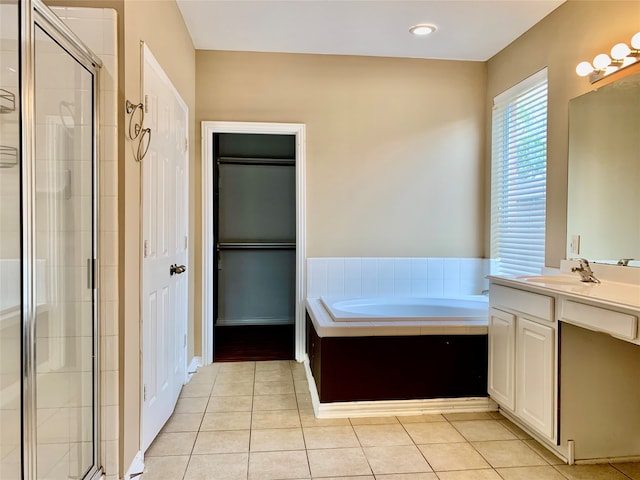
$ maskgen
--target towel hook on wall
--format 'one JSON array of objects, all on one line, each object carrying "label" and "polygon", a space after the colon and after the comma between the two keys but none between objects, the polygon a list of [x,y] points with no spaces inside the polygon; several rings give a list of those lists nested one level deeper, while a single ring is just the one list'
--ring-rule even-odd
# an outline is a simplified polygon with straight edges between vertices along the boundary
[{"label": "towel hook on wall", "polygon": [[[126,112],[129,116],[129,120],[127,132],[128,138],[132,141],[138,140],[138,144],[134,151],[134,157],[137,162],[140,162],[145,156],[149,148],[151,141],[151,129],[142,127],[144,120],[144,106],[142,103],[134,104],[128,100],[126,100]],[[136,111],[139,111],[139,122],[135,122]],[[146,146],[143,146],[145,136],[147,137]]]},{"label": "towel hook on wall", "polygon": [[[129,139],[133,141],[137,139],[141,132],[144,119],[144,109],[142,103],[134,104],[128,100],[126,100],[126,113],[129,115],[128,134]],[[139,123],[134,123],[134,119],[136,111],[140,111],[140,119]]]}]

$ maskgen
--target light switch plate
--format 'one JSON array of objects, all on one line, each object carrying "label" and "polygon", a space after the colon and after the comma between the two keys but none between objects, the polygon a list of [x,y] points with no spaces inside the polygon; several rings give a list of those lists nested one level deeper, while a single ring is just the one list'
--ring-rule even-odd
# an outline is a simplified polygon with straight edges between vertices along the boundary
[{"label": "light switch plate", "polygon": [[572,254],[576,254],[576,255],[580,253],[580,235],[575,234],[571,236],[571,238],[570,249]]}]

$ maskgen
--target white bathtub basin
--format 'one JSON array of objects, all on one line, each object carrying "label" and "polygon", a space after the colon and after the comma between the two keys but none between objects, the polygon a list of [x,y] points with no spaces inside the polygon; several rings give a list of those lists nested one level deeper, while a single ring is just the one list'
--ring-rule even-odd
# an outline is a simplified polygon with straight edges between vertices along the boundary
[{"label": "white bathtub basin", "polygon": [[322,296],[321,302],[335,322],[348,322],[377,321],[381,322],[398,321],[487,321],[488,313],[488,302],[485,296],[471,296],[459,298],[392,297],[368,297],[364,298],[344,297],[330,297]]}]

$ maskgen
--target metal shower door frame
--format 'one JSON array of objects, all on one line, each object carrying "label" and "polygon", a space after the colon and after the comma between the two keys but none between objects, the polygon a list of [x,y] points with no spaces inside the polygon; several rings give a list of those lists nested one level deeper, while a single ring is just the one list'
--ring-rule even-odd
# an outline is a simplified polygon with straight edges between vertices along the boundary
[{"label": "metal shower door frame", "polygon": [[[36,264],[35,185],[35,27],[39,27],[56,42],[73,58],[92,74],[93,82],[93,136],[92,155],[93,159],[92,186],[93,196],[92,215],[93,259],[96,266],[99,252],[97,225],[99,220],[98,204],[99,116],[99,72],[102,62],[41,0],[20,0],[20,97],[21,107],[20,121],[21,129],[21,190],[22,302],[22,440],[22,479],[35,480],[37,473],[36,365],[35,360],[36,327],[35,323],[36,307],[36,287],[35,268]],[[99,293],[96,268],[93,268],[93,354],[93,464],[83,478],[95,480],[102,476],[100,453],[100,390]]]}]

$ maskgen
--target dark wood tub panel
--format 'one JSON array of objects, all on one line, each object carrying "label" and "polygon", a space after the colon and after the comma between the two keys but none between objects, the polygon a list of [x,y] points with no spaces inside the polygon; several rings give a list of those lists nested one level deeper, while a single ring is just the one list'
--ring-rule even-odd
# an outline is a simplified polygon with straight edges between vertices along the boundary
[{"label": "dark wood tub panel", "polygon": [[425,399],[471,397],[487,397],[487,335],[437,335],[403,336],[335,337],[319,337],[307,313],[307,352],[321,403],[358,401]]}]

